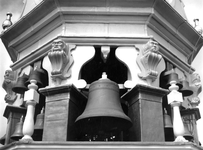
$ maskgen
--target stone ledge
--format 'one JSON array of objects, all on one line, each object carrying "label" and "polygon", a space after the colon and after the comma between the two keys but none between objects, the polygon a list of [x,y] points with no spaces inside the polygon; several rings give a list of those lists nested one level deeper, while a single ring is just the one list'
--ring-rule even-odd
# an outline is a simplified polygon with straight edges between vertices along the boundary
[{"label": "stone ledge", "polygon": [[105,149],[124,150],[128,149],[139,150],[147,150],[151,149],[156,150],[163,150],[161,149],[168,150],[203,150],[203,147],[198,146],[193,143],[187,142],[188,143],[168,142],[36,142],[28,143],[16,142],[11,143],[11,144],[4,146],[0,148],[2,150],[25,150],[23,149],[29,150],[33,150],[37,149],[44,150],[54,150],[52,149],[62,150],[66,149],[67,150],[71,150],[76,149],[74,150],[91,149],[98,150]]}]

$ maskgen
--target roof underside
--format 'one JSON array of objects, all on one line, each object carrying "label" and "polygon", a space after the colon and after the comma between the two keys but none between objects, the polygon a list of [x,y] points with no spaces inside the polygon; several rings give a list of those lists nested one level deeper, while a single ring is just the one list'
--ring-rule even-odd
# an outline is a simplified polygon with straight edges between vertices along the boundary
[{"label": "roof underside", "polygon": [[[165,1],[161,0],[130,0],[126,1],[120,0],[102,0],[98,1],[92,0],[45,0],[14,24],[7,30],[1,34],[1,38],[11,58],[14,62],[17,61],[17,56],[19,52],[15,47],[15,46],[20,44],[20,41],[22,41],[37,33],[41,29],[52,22],[52,21],[58,17],[61,18],[61,22],[58,24],[62,24],[67,21],[65,16],[69,14],[90,15],[94,14],[98,16],[100,15],[111,16],[115,17],[120,15],[133,16],[147,17],[146,26],[151,27],[155,26],[159,23],[160,27],[157,27],[156,32],[162,32],[162,34],[170,33],[171,37],[165,37],[170,39],[174,43],[184,45],[183,49],[180,45],[179,51],[185,55],[189,58],[188,62],[191,63],[192,61],[198,53],[203,44],[203,38],[186,20]],[[27,36],[24,36],[26,32]],[[194,57],[188,57],[192,55]],[[163,31],[160,30],[163,28]]]}]

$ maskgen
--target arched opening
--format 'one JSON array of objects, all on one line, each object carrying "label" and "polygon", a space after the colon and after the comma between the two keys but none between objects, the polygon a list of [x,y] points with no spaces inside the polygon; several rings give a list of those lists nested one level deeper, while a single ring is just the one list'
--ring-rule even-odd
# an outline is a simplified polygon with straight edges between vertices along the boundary
[{"label": "arched opening", "polygon": [[110,49],[109,55],[105,63],[102,58],[101,46],[94,46],[95,50],[95,56],[87,63],[81,68],[81,79],[83,79],[88,83],[86,84],[90,84],[95,81],[101,78],[103,72],[106,72],[108,78],[118,84],[124,84],[128,77],[127,74],[127,67],[120,61],[116,58],[115,54],[116,46],[111,46]]}]

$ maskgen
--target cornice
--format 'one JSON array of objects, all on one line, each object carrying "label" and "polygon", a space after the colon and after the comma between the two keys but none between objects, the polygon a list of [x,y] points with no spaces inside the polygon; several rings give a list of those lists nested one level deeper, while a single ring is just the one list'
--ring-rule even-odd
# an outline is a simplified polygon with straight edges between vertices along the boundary
[{"label": "cornice", "polygon": [[183,71],[184,72],[188,72],[190,73],[195,71],[195,70],[192,66],[187,63],[183,61],[177,56],[172,52],[167,50],[164,46],[160,44],[160,50],[159,50],[165,60],[166,60],[175,66],[179,69]]},{"label": "cornice", "polygon": [[65,149],[70,150],[78,150],[87,149],[91,150],[92,149],[96,150],[105,149],[112,149],[125,150],[129,149],[140,150],[148,150],[153,149],[160,150],[165,149],[170,150],[202,150],[203,148],[194,144],[190,142],[57,142],[51,141],[53,142],[47,141],[48,142],[42,141],[44,142],[21,143],[23,142],[14,142],[1,148],[3,150],[13,150],[18,149],[22,150],[26,149],[38,150],[36,149],[47,150],[54,150],[52,149],[63,150]]},{"label": "cornice", "polygon": [[[22,62],[28,63],[29,61],[40,57],[39,53],[43,56],[47,53],[47,49],[43,47],[48,47],[49,43],[58,36],[69,36],[67,35],[63,35],[63,31],[48,41],[48,43],[36,49],[27,56],[23,58],[24,60],[16,60],[19,53],[30,46],[34,43],[39,41],[44,36],[60,26],[61,30],[64,30],[63,25],[71,23],[96,23],[134,24],[146,25],[147,28],[151,28],[164,39],[174,46],[177,50],[188,58],[190,57],[189,63],[190,64],[199,51],[203,44],[203,37],[197,33],[195,29],[166,2],[161,0],[145,0],[141,1],[135,0],[128,1],[118,0],[116,2],[112,0],[103,0],[99,1],[89,0],[78,0],[74,1],[64,0],[45,0],[32,10],[7,30],[0,35],[3,42],[13,62],[16,62],[11,66],[14,68],[18,68]],[[118,39],[114,37],[104,37],[85,37],[88,39],[97,38],[93,42],[97,40],[107,38],[113,40]],[[165,48],[167,54],[166,58],[174,58],[169,55],[171,55],[170,49]],[[139,39],[139,37],[125,37],[124,40],[119,40],[122,42],[130,39]],[[184,70],[192,67],[188,67],[187,62],[180,62],[179,64],[184,64]],[[67,39],[81,39],[78,37],[70,37]],[[86,44],[91,41],[84,42],[83,40],[79,40]],[[129,43],[134,42],[131,40]]]},{"label": "cornice", "polygon": [[[64,40],[65,42],[70,44],[74,44],[78,46],[87,45],[87,46],[92,45],[107,45],[126,46],[131,46],[136,47],[137,44],[146,44],[148,40],[152,38],[153,37],[145,37],[129,38],[125,38],[111,37],[107,38],[95,37],[73,37],[63,36],[54,37],[54,38],[49,40],[51,41],[47,43],[41,47],[34,51],[30,53],[24,58],[17,61],[10,66],[13,69],[11,70],[16,70],[20,68],[23,68],[31,64],[47,55],[48,52],[51,48],[51,42],[55,39],[60,38]],[[169,61],[172,60],[173,60],[173,64],[183,71],[190,72],[191,72],[195,71],[193,67],[192,67],[188,64],[184,62],[176,56],[171,52],[166,50],[161,44],[160,47],[160,52],[165,59]]]},{"label": "cornice", "polygon": [[[159,34],[161,35],[181,52],[186,55],[189,59],[188,58],[188,63],[190,64],[198,53],[201,48],[203,45],[203,36],[198,33],[189,23],[189,22],[182,17],[176,10],[172,8],[172,6],[168,3],[167,2],[163,3],[162,2],[158,0],[155,7],[154,8],[155,11],[153,20],[157,20],[162,27],[158,25],[155,26],[157,26],[155,30],[158,32],[160,31],[157,31],[161,28],[165,28],[165,32]],[[171,37],[166,38],[166,34],[168,36],[170,35]],[[175,43],[179,43],[180,44],[175,44]],[[150,24],[153,25],[153,23]],[[192,57],[189,56],[192,55]]]},{"label": "cornice", "polygon": [[[163,99],[158,99],[158,97],[162,97],[169,93],[169,91],[168,90],[157,87],[148,86],[148,85],[137,84],[136,86],[131,89],[126,93],[124,95],[123,94],[121,98],[127,101],[130,99],[135,96],[138,95],[138,99],[142,97],[145,100],[153,99],[153,101],[160,102],[161,104],[162,100]],[[154,99],[151,97],[155,96],[156,98]],[[147,98],[145,97],[149,97],[150,95],[150,98]],[[135,99],[133,98],[133,102]]]},{"label": "cornice", "polygon": [[70,44],[74,44],[78,46],[82,46],[87,45],[85,46],[94,45],[108,45],[127,46],[136,46],[136,44],[141,44],[139,43],[145,44],[151,37],[146,37],[128,38],[110,37],[109,38],[101,37],[78,37],[60,36],[56,36],[58,37],[53,37],[53,39],[50,39],[50,41],[41,47],[32,52],[27,55],[22,59],[18,60],[10,66],[13,69],[11,70],[16,70],[20,68],[23,68],[31,64],[47,55],[48,52],[51,48],[51,42],[55,39],[59,38],[64,40],[66,43]]}]

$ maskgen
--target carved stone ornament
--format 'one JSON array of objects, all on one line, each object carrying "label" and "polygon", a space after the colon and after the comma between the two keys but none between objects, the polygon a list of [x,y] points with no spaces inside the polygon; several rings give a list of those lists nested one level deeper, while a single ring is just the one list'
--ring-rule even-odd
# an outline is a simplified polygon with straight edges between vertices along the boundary
[{"label": "carved stone ornament", "polygon": [[102,57],[103,61],[106,63],[108,57],[110,52],[110,46],[103,46],[101,47]]},{"label": "carved stone ornament", "polygon": [[71,71],[70,69],[73,63],[73,58],[70,52],[71,48],[68,46],[66,44],[63,40],[59,39],[57,39],[52,42],[52,47],[48,54],[48,57],[51,63],[52,69],[51,73],[53,81],[57,82],[59,85],[61,82],[61,81],[66,79],[70,77],[71,75]]},{"label": "carved stone ornament", "polygon": [[141,71],[138,75],[141,79],[146,80],[149,84],[155,80],[157,80],[156,79],[158,75],[158,71],[156,70],[157,66],[161,60],[162,58],[162,56],[158,53],[159,47],[157,42],[152,40],[149,40],[143,47],[140,51],[137,57],[137,63]]},{"label": "carved stone ornament", "polygon": [[199,74],[197,73],[193,73],[191,76],[191,84],[190,86],[193,92],[193,95],[192,95],[188,98],[190,103],[192,106],[193,107],[194,107],[198,106],[200,102],[200,98],[198,96],[199,94],[202,90],[201,80]]},{"label": "carved stone ornament", "polygon": [[16,93],[12,91],[12,89],[16,82],[15,80],[15,76],[14,72],[10,70],[7,70],[5,71],[4,80],[2,85],[3,89],[8,93],[6,94],[4,100],[5,98],[6,103],[11,104],[13,104],[15,101],[17,97]]}]

